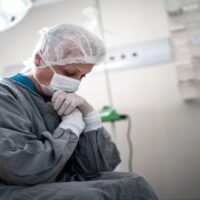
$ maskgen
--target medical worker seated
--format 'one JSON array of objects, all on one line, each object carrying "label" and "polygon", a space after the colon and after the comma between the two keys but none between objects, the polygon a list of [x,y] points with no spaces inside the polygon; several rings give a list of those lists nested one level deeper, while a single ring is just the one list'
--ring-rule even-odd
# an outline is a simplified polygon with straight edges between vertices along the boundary
[{"label": "medical worker seated", "polygon": [[112,172],[120,162],[119,151],[102,125],[100,117],[97,111],[82,97],[76,94],[81,81],[103,57],[105,54],[104,44],[93,34],[81,27],[69,24],[59,24],[42,31],[40,39],[33,52],[32,58],[26,68],[26,73],[21,73],[9,78],[1,78],[0,83],[0,200],[100,200],[144,200],[157,199],[155,194],[143,177],[134,173],[120,172]]}]

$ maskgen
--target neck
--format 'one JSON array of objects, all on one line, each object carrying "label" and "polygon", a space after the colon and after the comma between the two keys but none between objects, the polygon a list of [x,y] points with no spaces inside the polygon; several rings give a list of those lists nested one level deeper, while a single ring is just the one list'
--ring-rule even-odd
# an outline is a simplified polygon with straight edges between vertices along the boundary
[{"label": "neck", "polygon": [[34,74],[28,74],[27,76],[31,79],[36,88],[39,92],[39,93],[43,98],[45,102],[51,101],[51,97],[44,94],[39,83],[37,82],[33,75]]}]

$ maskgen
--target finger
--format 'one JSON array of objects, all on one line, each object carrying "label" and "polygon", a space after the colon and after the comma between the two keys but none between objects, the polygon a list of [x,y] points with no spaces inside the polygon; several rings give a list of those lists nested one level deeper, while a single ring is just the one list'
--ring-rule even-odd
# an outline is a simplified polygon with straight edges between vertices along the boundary
[{"label": "finger", "polygon": [[56,100],[53,104],[53,108],[57,111],[59,110],[65,100],[65,97],[63,95],[59,95],[61,96],[58,96]]},{"label": "finger", "polygon": [[75,107],[71,107],[68,109],[66,109],[63,115],[67,115],[65,116],[69,115],[74,111]]},{"label": "finger", "polygon": [[70,113],[74,108],[75,107],[71,108],[71,107],[73,104],[73,96],[74,95],[70,94],[65,93],[65,100],[64,100],[62,105],[59,107],[58,112],[59,115],[63,115],[65,113],[63,112]]},{"label": "finger", "polygon": [[71,93],[72,94],[69,94],[68,98],[69,96],[70,105],[69,106],[64,113],[66,115],[70,114],[77,106],[76,97],[75,95]]},{"label": "finger", "polygon": [[70,106],[71,104],[72,103],[66,100],[68,99],[65,99],[65,100],[61,106],[58,111],[58,115],[62,116],[65,112]]},{"label": "finger", "polygon": [[71,112],[75,110],[73,109],[76,109],[76,107],[73,102],[70,102],[70,104],[66,110],[65,110],[63,114],[66,115],[70,115],[68,114],[73,113]]},{"label": "finger", "polygon": [[56,103],[55,102],[58,97],[59,96],[65,92],[63,91],[59,89],[59,90],[56,91],[53,95],[51,101],[52,103]]}]

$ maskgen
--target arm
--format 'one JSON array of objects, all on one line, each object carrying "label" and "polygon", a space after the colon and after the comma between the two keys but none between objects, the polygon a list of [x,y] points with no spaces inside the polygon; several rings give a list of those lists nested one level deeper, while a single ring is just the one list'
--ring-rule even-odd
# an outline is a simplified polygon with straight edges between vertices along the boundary
[{"label": "arm", "polygon": [[77,123],[81,124],[80,129],[77,129],[76,124],[73,124],[73,119],[70,123],[69,117],[63,120],[59,127],[56,128],[53,133],[46,131],[40,133],[41,138],[36,137],[37,134],[31,133],[31,122],[26,112],[13,96],[1,92],[0,95],[0,178],[9,184],[24,185],[29,185],[54,181],[57,175],[71,156],[78,143],[79,136],[84,127],[81,119],[77,116]]},{"label": "arm", "polygon": [[103,128],[99,128],[96,130],[92,130],[87,132],[83,132],[80,138],[78,145],[75,150],[75,151],[72,156],[71,168],[70,168],[73,173],[79,173],[85,176],[92,176],[99,173],[100,172],[107,171],[111,171],[115,169],[115,168],[121,161],[119,152],[114,142],[112,141],[110,136],[106,130],[102,127]]},{"label": "arm", "polygon": [[71,112],[74,108],[78,107],[81,112],[82,112],[83,118],[85,124],[85,128],[81,136],[77,147],[70,161],[70,168],[68,164],[66,168],[71,169],[72,173],[80,173],[86,175],[93,175],[102,171],[111,171],[120,163],[120,159],[119,152],[116,146],[112,140],[110,136],[102,126],[101,119],[98,112],[94,110],[94,108],[83,98],[73,93],[67,93],[61,90],[56,92],[52,98],[52,103],[54,108],[59,115],[67,114]]}]

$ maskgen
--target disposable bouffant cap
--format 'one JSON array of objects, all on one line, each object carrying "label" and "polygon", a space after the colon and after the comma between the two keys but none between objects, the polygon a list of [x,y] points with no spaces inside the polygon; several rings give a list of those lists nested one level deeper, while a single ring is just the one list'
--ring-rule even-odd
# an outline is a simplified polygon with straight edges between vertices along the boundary
[{"label": "disposable bouffant cap", "polygon": [[52,27],[40,30],[41,36],[35,48],[33,54],[33,58],[36,53],[38,53],[42,59],[42,65],[45,66],[63,65],[75,63],[91,64],[95,64],[99,62],[103,58],[105,54],[105,48],[101,40],[95,35],[82,27],[70,24],[59,24]]}]

